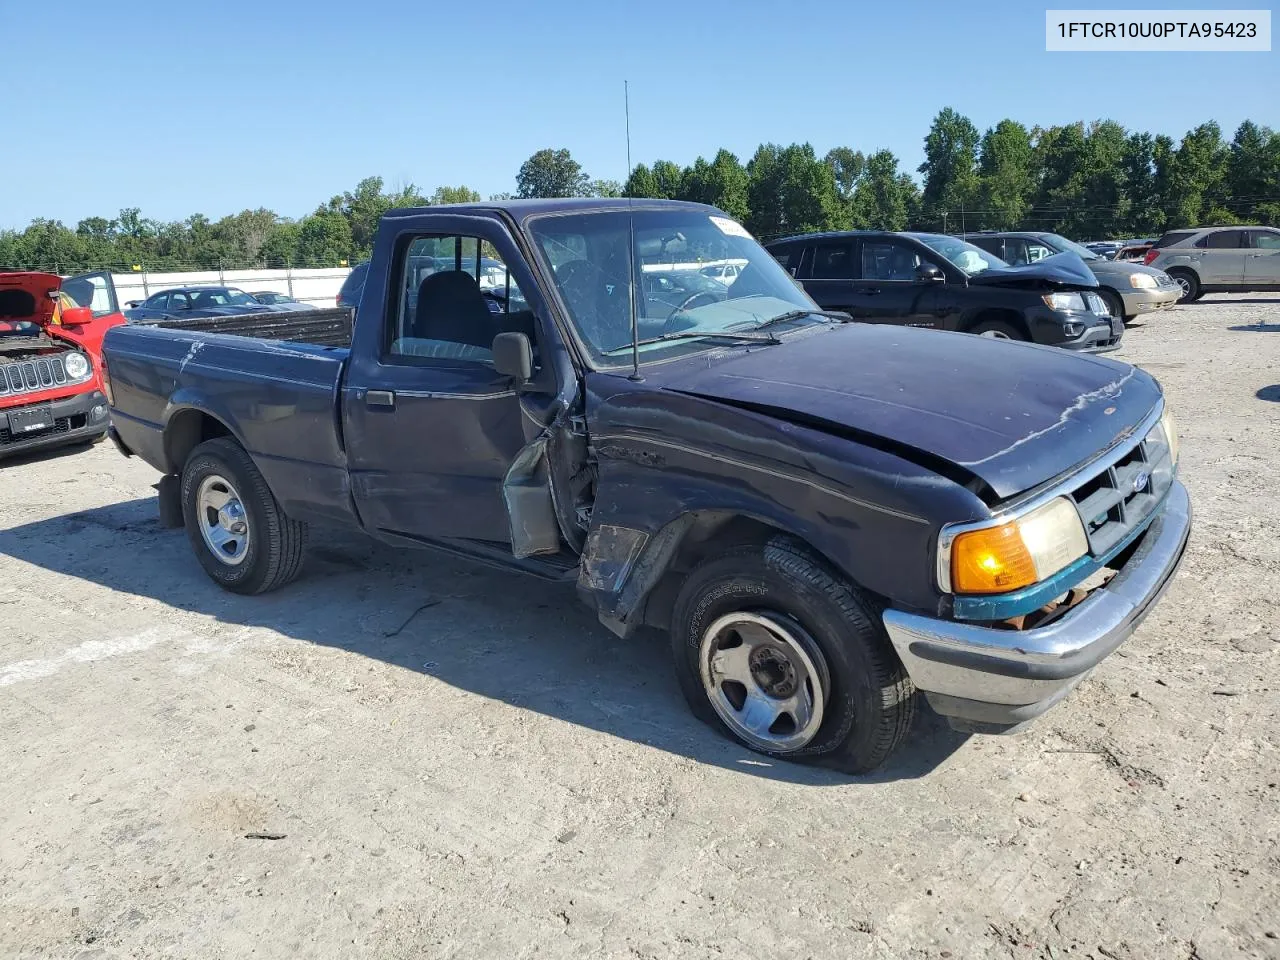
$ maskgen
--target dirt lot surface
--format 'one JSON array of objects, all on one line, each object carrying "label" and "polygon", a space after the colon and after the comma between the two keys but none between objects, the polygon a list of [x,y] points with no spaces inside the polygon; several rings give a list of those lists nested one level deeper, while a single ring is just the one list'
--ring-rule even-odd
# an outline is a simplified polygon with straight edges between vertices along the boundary
[{"label": "dirt lot surface", "polygon": [[660,637],[624,643],[602,629],[568,589],[349,538],[318,534],[302,581],[275,595],[246,599],[221,592],[204,577],[182,532],[159,529],[150,468],[105,446],[0,466],[0,958],[753,957],[1280,958],[1280,381],[1280,297],[1212,297],[1132,328],[1119,355],[1161,378],[1182,424],[1182,469],[1197,515],[1189,556],[1168,595],[1134,637],[1031,731],[1011,738],[960,737],[929,716],[886,770],[869,779],[761,760],[691,719],[681,701]]}]

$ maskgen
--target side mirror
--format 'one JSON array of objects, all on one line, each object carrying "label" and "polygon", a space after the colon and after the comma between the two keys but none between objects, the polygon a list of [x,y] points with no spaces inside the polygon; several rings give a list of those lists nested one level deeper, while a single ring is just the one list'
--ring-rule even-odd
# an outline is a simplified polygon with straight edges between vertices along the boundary
[{"label": "side mirror", "polygon": [[945,282],[945,276],[942,271],[937,265],[930,263],[921,263],[916,270],[916,279],[924,281],[941,282]]},{"label": "side mirror", "polygon": [[79,306],[64,309],[61,314],[62,325],[77,326],[92,323],[94,319],[92,309],[88,307]]},{"label": "side mirror", "polygon": [[532,378],[533,372],[532,346],[529,338],[524,332],[505,332],[497,334],[492,345],[494,365],[498,373],[512,378],[517,386],[525,384]]}]

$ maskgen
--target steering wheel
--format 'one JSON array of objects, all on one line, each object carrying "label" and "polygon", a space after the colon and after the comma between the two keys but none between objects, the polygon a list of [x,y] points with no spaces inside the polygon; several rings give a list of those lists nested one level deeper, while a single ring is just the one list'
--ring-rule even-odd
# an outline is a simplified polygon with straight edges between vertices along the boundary
[{"label": "steering wheel", "polygon": [[713,294],[706,291],[699,291],[688,297],[668,315],[663,331],[664,333],[677,332],[682,329],[688,328],[677,328],[673,322],[684,313],[692,308],[699,300],[705,299],[708,304],[720,302],[718,298]]}]

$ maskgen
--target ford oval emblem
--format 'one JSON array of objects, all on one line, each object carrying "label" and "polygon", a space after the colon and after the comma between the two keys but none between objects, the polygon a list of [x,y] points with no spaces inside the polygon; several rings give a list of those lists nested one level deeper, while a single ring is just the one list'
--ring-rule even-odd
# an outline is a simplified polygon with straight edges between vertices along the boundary
[{"label": "ford oval emblem", "polygon": [[1135,493],[1141,491],[1148,486],[1150,476],[1148,472],[1144,471],[1138,474],[1132,481],[1132,489]]}]

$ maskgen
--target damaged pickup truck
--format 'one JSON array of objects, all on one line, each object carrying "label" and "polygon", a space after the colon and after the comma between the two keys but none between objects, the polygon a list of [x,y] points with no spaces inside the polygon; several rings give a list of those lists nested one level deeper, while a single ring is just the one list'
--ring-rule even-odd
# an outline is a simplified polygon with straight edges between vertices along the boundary
[{"label": "damaged pickup truck", "polygon": [[[184,526],[203,569],[228,590],[253,594],[283,586],[300,573],[308,523],[341,524],[393,544],[427,546],[558,581],[572,581],[606,626],[624,638],[646,624],[669,632],[678,680],[695,713],[757,751],[784,758],[822,757],[853,772],[876,768],[907,735],[921,693],[959,729],[1009,731],[1046,710],[1130,635],[1175,574],[1190,531],[1190,502],[1177,476],[1178,434],[1156,380],[1126,364],[1034,345],[858,322],[822,312],[742,226],[715,209],[689,203],[579,199],[395,210],[383,218],[348,348],[138,324],[110,330],[105,345],[115,442],[161,471],[161,519]],[[697,286],[681,303],[645,296],[646,277],[730,262],[742,267],[724,293]],[[473,270],[482,257],[502,260],[506,276],[483,287]]]}]

